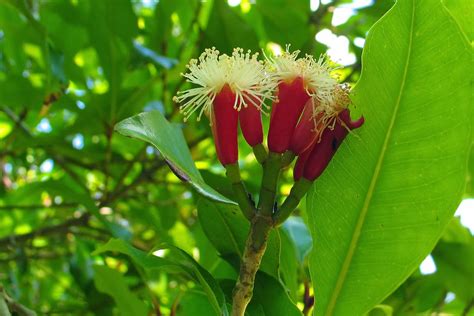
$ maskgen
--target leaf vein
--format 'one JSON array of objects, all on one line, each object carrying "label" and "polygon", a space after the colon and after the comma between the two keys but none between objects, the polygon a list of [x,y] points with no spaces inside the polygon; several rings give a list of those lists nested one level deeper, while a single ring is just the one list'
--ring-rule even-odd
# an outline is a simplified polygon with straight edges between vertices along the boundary
[{"label": "leaf vein", "polygon": [[341,291],[349,269],[361,232],[375,188],[385,156],[385,155],[395,122],[400,105],[405,85],[409,67],[413,40],[415,13],[415,5],[414,0],[411,1],[412,9],[410,31],[407,51],[407,55],[403,74],[400,86],[400,90],[394,107],[393,113],[376,166],[367,194],[355,228],[352,237],[347,254],[337,280],[336,285],[326,309],[325,315],[333,315],[334,309],[336,305],[338,297]]}]

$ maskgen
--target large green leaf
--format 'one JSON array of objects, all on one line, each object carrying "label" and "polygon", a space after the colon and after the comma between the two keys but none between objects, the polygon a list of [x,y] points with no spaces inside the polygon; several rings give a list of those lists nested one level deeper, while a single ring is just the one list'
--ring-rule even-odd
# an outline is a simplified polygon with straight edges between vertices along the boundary
[{"label": "large green leaf", "polygon": [[472,43],[474,39],[474,21],[472,12],[474,12],[474,2],[467,0],[443,0],[442,2],[453,16],[459,25],[468,42]]},{"label": "large green leaf", "polygon": [[413,1],[400,1],[370,31],[364,51],[362,76],[354,92],[353,101],[366,118],[366,124],[346,141],[327,170],[308,194],[309,227],[314,239],[314,247],[310,257],[311,273],[315,290],[315,315],[362,315],[383,299],[403,282],[432,249],[455,211],[464,189],[468,151],[471,137],[470,96],[470,78],[466,77],[472,52],[455,22],[438,0]]},{"label": "large green leaf", "polygon": [[221,195],[205,183],[194,163],[181,130],[179,126],[169,123],[159,111],[152,111],[142,113],[124,120],[118,123],[114,129],[125,136],[133,137],[150,143],[155,146],[176,174],[183,180],[189,182],[199,193],[212,199],[218,201],[231,204],[235,204],[234,202]]},{"label": "large green leaf", "polygon": [[117,271],[104,266],[95,265],[94,268],[95,274],[94,278],[95,284],[98,290],[113,297],[122,316],[131,315],[144,316],[148,314],[148,308],[137,296],[130,291],[122,274]]}]

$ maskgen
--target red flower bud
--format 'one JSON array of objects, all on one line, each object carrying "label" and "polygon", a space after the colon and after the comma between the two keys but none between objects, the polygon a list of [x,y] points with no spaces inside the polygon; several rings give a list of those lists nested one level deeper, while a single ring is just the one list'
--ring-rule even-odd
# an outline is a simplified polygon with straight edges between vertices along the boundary
[{"label": "red flower bud", "polygon": [[311,181],[313,181],[320,176],[327,166],[338,148],[347,135],[349,129],[354,129],[359,127],[365,122],[363,117],[353,123],[350,119],[349,110],[345,108],[338,116],[333,129],[329,127],[324,130],[320,142],[315,144],[309,156],[304,164],[303,177]]},{"label": "red flower bud", "polygon": [[300,154],[296,162],[295,166],[293,170],[293,175],[295,182],[299,180],[303,175],[304,167],[311,153],[314,146],[314,144],[304,152]]},{"label": "red flower bud", "polygon": [[213,101],[213,105],[211,115],[212,132],[214,137],[217,155],[220,162],[224,165],[236,163],[238,159],[238,145],[237,138],[238,118],[239,112],[234,109],[234,105],[236,96],[231,90],[229,86],[225,84],[219,93],[217,93]]},{"label": "red flower bud", "polygon": [[264,99],[274,99],[273,94],[276,83],[267,73],[267,67],[263,62],[258,60],[258,53],[253,54],[249,51],[245,52],[240,48],[235,48],[231,56],[221,54],[214,48],[204,50],[198,59],[192,59],[187,66],[188,72],[182,75],[191,83],[198,86],[182,91],[178,91],[173,101],[180,104],[180,110],[184,115],[186,121],[193,113],[198,112],[198,120],[204,115],[210,115],[213,136],[215,140],[217,155],[223,165],[236,163],[238,159],[237,136],[237,131],[239,119],[243,134],[248,143],[253,147],[262,143],[263,135],[260,112]]},{"label": "red flower bud", "polygon": [[240,127],[243,135],[248,144],[253,147],[263,142],[263,132],[260,108],[261,106],[261,102],[257,97],[245,96],[247,107],[242,107],[239,113],[239,117]]},{"label": "red flower bud", "polygon": [[295,129],[291,139],[289,148],[295,155],[300,155],[311,147],[318,139],[319,131],[323,129],[323,125],[320,120],[322,117],[322,113],[318,114],[315,118],[314,111],[315,106],[314,102],[320,102],[312,98],[307,101],[300,119]]},{"label": "red flower bud", "polygon": [[300,116],[306,103],[310,97],[306,91],[302,77],[297,77],[290,82],[280,82],[278,86],[277,100],[274,102],[271,117],[268,138],[268,146],[271,152],[282,153],[288,149],[293,132]]}]

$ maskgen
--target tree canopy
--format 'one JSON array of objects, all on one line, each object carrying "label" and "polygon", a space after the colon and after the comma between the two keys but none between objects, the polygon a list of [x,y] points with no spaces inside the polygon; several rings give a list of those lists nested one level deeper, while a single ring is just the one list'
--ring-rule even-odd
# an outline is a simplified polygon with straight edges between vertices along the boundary
[{"label": "tree canopy", "polygon": [[[236,46],[269,55],[289,49],[318,57],[325,53],[341,66],[336,71],[340,81],[352,85],[353,117],[364,115],[365,127],[351,133],[321,178],[317,180],[294,214],[280,227],[271,232],[247,315],[439,315],[474,315],[474,239],[471,231],[453,214],[461,201],[474,198],[474,176],[472,76],[473,2],[466,0],[333,1],[279,0],[234,1],[166,0],[0,0],[0,315],[73,315],[204,315],[227,314],[249,226],[237,207],[232,186],[218,160],[208,119],[184,121],[173,96],[190,85],[181,74],[190,60],[211,46],[229,55]],[[251,149],[239,135],[239,161],[248,191],[257,194],[262,173]],[[277,199],[280,203],[290,193],[293,176],[290,168],[282,171]],[[428,273],[418,266],[429,255],[433,270]],[[263,115],[264,130],[268,130],[269,118]]]}]

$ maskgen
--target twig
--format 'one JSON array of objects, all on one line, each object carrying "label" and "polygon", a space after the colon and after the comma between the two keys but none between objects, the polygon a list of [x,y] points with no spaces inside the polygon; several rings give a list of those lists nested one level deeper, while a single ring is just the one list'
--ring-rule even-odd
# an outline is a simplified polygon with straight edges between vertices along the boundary
[{"label": "twig", "polygon": [[9,108],[5,106],[4,105],[1,109],[15,124],[15,128],[19,127],[23,132],[29,136],[33,136],[27,125],[23,122],[25,119],[28,113],[27,108],[23,109],[23,110],[19,116],[15,115],[17,114]]},{"label": "twig", "polygon": [[114,133],[113,132],[113,125],[111,126],[108,125],[104,128],[106,128],[106,144],[105,157],[103,169],[104,177],[104,195],[106,200],[109,194],[109,189],[108,189],[110,177],[110,165],[112,153],[112,138]]},{"label": "twig", "polygon": [[60,224],[41,228],[29,233],[25,234],[8,236],[4,238],[0,239],[0,247],[9,246],[7,245],[18,243],[22,243],[34,238],[38,236],[46,236],[55,234],[63,232],[68,232],[71,227],[78,226],[83,226],[87,225],[90,218],[89,213],[85,213],[80,216],[81,217],[70,219]]},{"label": "twig", "polygon": [[179,305],[179,303],[183,295],[183,291],[180,291],[174,300],[172,305],[171,307],[170,316],[175,316],[177,311],[177,309]]},{"label": "twig", "polygon": [[134,158],[127,163],[127,165],[122,173],[119,177],[116,184],[114,189],[111,193],[112,195],[116,193],[121,190],[124,184],[124,182],[126,178],[129,174],[132,169],[134,164],[140,161],[140,159],[143,155],[145,152],[148,145],[146,144],[145,144],[140,151],[136,154]]},{"label": "twig", "polygon": [[304,284],[304,296],[303,298],[304,308],[302,312],[304,316],[308,315],[312,308],[314,304],[314,296],[310,295],[310,285],[308,281],[305,281]]},{"label": "twig", "polygon": [[309,19],[309,23],[314,25],[319,26],[322,19],[328,12],[331,7],[333,8],[338,5],[338,4],[340,0],[335,0],[325,5],[321,4],[320,4],[319,8],[314,12],[311,15]]},{"label": "twig", "polygon": [[153,173],[162,167],[167,165],[164,161],[160,160],[161,161],[158,161],[154,164],[148,169],[143,169],[142,171],[129,185],[122,187],[122,189],[115,192],[112,192],[103,203],[104,205],[112,202],[119,198],[129,190],[133,189],[134,188],[140,184],[145,180],[149,179]]},{"label": "twig", "polygon": [[467,316],[469,312],[470,312],[473,307],[474,309],[474,299],[472,299],[465,307],[462,313],[462,316]]},{"label": "twig", "polygon": [[49,206],[48,206],[41,204],[18,205],[0,205],[0,210],[14,210],[12,209],[21,210],[30,210],[43,209],[64,208],[74,207],[78,205],[78,203],[63,203],[61,204],[53,204]]},{"label": "twig", "polygon": [[39,253],[31,254],[27,255],[19,254],[12,256],[4,258],[0,258],[0,263],[6,263],[11,261],[15,261],[21,258],[25,258],[29,260],[48,260],[60,258],[64,258],[67,254],[51,252],[41,252]]},{"label": "twig", "polygon": [[71,178],[74,181],[81,187],[86,194],[90,195],[90,192],[88,188],[84,183],[80,176],[74,171],[66,164],[65,163],[61,157],[56,156],[52,155],[51,157]]},{"label": "twig", "polygon": [[[4,288],[0,284],[0,312],[2,312],[2,316],[7,316],[11,315],[9,311],[16,313],[16,315],[21,316],[37,316],[36,312],[33,311],[21,304],[12,299],[6,292]],[[2,305],[2,301],[5,302],[8,309],[4,315],[6,307],[3,303]]]}]

